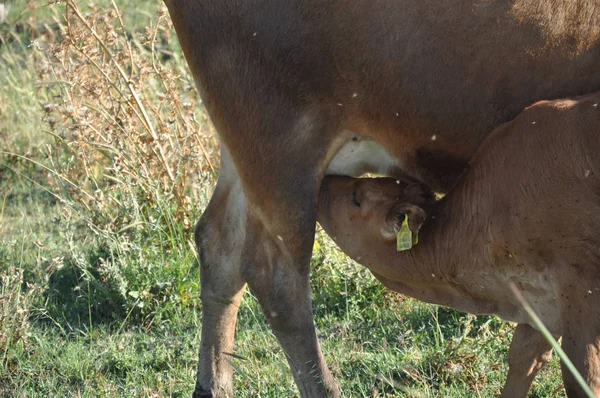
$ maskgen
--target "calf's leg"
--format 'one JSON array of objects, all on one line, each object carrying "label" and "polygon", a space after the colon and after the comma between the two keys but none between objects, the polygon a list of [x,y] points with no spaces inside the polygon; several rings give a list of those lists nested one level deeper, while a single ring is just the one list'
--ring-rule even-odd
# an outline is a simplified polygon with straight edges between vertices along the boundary
[{"label": "calf's leg", "polygon": [[552,354],[552,350],[551,346],[539,331],[526,324],[518,324],[515,330],[509,351],[509,369],[505,385],[502,392],[501,397],[506,398],[511,398],[526,397],[532,382],[537,373],[550,358]]},{"label": "calf's leg", "polygon": [[[561,292],[557,296],[561,316],[562,336],[562,347],[565,352],[596,396],[600,398],[600,292],[598,288],[600,284],[600,278],[593,276],[583,276],[579,278],[563,278],[559,287]],[[561,363],[562,373],[566,391],[569,398],[576,397],[587,397],[573,375],[563,363]],[[580,270],[572,270],[573,274]]]}]

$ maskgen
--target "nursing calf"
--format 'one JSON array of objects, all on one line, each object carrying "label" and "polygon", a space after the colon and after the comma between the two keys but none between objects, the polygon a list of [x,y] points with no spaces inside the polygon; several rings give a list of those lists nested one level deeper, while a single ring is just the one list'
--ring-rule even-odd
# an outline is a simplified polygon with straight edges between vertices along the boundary
[{"label": "nursing calf", "polygon": [[[540,102],[523,111],[516,119],[497,128],[482,144],[463,176],[443,199],[436,201],[424,185],[393,179],[357,179],[346,177],[326,177],[320,195],[318,220],[343,251],[368,268],[388,288],[428,302],[444,305],[472,313],[495,314],[504,319],[518,323],[509,353],[509,370],[503,397],[525,397],[535,374],[551,356],[551,347],[537,330],[509,287],[513,282],[554,336],[562,336],[562,347],[596,394],[600,394],[600,93],[576,99]],[[407,228],[419,237],[419,243],[407,251],[397,251],[397,235]],[[584,396],[570,372],[563,366],[563,377],[568,397]]]}]

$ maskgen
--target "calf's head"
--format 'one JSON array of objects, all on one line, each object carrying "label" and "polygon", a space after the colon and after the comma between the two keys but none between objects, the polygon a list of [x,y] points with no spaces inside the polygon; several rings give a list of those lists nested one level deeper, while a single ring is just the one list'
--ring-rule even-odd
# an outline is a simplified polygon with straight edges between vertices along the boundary
[{"label": "calf's head", "polygon": [[408,226],[415,235],[427,217],[421,206],[431,203],[435,200],[433,192],[426,186],[417,182],[387,178],[354,178],[339,176],[330,176],[323,180],[319,198],[318,217],[319,223],[345,253],[364,264],[377,261],[378,251],[383,247],[395,248],[397,235],[406,217],[408,217]]}]

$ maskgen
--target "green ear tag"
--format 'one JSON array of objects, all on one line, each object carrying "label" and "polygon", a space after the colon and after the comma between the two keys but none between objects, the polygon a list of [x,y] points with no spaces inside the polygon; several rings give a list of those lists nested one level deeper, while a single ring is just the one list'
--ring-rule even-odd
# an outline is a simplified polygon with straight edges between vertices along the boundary
[{"label": "green ear tag", "polygon": [[404,219],[401,225],[400,229],[397,234],[397,251],[403,251],[408,250],[418,243],[418,234],[413,234],[408,225],[409,220],[408,215],[405,215]]}]

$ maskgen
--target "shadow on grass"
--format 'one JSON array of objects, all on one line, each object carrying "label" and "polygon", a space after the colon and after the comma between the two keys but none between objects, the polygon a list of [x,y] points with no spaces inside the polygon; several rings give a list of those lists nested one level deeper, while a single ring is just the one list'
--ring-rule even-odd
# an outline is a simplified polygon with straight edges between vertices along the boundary
[{"label": "shadow on grass", "polygon": [[89,252],[89,266],[85,270],[73,259],[66,259],[61,267],[52,271],[49,277],[48,286],[43,294],[45,303],[45,310],[38,320],[47,323],[58,323],[63,329],[74,330],[84,328],[92,325],[112,323],[116,321],[123,321],[127,315],[125,308],[126,302],[122,292],[113,284],[111,280],[102,275],[100,268],[104,260],[111,255],[105,247],[97,247]]}]

